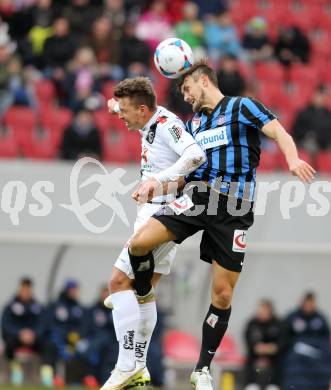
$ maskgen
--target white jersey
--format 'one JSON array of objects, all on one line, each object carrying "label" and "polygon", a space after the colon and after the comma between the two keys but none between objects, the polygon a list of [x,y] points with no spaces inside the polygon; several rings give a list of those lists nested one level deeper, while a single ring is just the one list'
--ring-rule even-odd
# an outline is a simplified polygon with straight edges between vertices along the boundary
[{"label": "white jersey", "polygon": [[[158,106],[156,112],[144,127],[140,131],[142,143],[142,151],[141,168],[142,180],[146,180],[157,173],[166,169],[173,165],[183,153],[186,148],[195,143],[193,138],[185,129],[185,125],[179,117],[162,106]],[[173,195],[155,197],[153,201],[159,202],[165,200],[169,201],[173,199]]]}]

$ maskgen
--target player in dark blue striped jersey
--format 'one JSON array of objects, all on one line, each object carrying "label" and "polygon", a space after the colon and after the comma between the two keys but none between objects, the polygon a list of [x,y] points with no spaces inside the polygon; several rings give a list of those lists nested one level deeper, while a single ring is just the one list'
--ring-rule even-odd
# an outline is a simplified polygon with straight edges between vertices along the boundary
[{"label": "player in dark blue striped jersey", "polygon": [[[198,206],[205,205],[204,210],[195,216],[184,210],[189,203],[187,199],[178,205],[166,206],[162,213],[153,216],[144,227],[133,236],[129,250],[132,267],[138,271],[142,265],[153,267],[153,258],[150,252],[160,244],[172,240],[179,243],[199,230],[203,231],[200,247],[200,259],[212,263],[212,301],[203,325],[201,354],[190,381],[197,390],[213,390],[209,370],[210,364],[227,328],[231,310],[232,295],[243,264],[246,245],[247,230],[253,223],[252,202],[255,184],[255,175],[260,156],[260,144],[259,137],[260,131],[277,142],[287,161],[290,172],[305,182],[312,181],[315,170],[308,164],[299,158],[296,147],[291,137],[280,124],[273,114],[257,101],[249,98],[233,97],[224,96],[219,89],[215,72],[203,61],[192,66],[181,78],[179,84],[185,100],[190,103],[195,114],[188,124],[188,130],[206,152],[207,161],[194,172],[184,178],[186,182],[197,181],[205,186],[204,191],[200,188],[194,191],[192,197],[193,206],[189,212],[196,211]],[[136,191],[135,197],[138,201],[160,185],[155,179]],[[228,211],[229,200],[236,202],[236,206],[245,209],[244,216]],[[209,213],[210,200],[216,195],[218,199],[216,215]],[[150,281],[146,281],[146,291],[151,287]]]}]

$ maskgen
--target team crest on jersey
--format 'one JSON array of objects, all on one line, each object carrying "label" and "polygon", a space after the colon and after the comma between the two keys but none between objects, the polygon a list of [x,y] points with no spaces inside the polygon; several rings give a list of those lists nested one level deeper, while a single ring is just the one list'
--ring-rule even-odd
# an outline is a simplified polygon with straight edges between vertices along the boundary
[{"label": "team crest on jersey", "polygon": [[225,122],[225,117],[224,115],[220,115],[218,119],[217,124],[218,126],[222,126]]},{"label": "team crest on jersey", "polygon": [[155,127],[154,127],[150,129],[146,137],[146,139],[151,145],[153,142],[155,137],[156,129]]},{"label": "team crest on jersey", "polygon": [[201,118],[197,117],[194,117],[192,120],[192,132],[195,132],[199,127],[201,122]]}]

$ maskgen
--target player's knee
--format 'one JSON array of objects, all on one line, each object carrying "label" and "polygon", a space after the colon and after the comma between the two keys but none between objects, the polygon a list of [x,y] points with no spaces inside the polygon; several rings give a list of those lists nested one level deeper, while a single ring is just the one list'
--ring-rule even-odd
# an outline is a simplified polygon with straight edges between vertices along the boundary
[{"label": "player's knee", "polygon": [[213,306],[214,306],[221,309],[226,309],[230,307],[231,305],[232,298],[233,292],[231,287],[229,286],[220,286],[218,287],[214,287],[212,297],[212,302]]},{"label": "player's knee", "polygon": [[137,256],[143,256],[150,252],[151,249],[149,247],[144,239],[143,233],[137,232],[132,238],[130,241],[130,245],[129,250],[132,255]]},{"label": "player's knee", "polygon": [[115,274],[117,275],[112,276],[109,285],[110,293],[113,294],[120,291],[124,291],[132,288],[132,282],[127,276],[123,274],[124,275]]}]

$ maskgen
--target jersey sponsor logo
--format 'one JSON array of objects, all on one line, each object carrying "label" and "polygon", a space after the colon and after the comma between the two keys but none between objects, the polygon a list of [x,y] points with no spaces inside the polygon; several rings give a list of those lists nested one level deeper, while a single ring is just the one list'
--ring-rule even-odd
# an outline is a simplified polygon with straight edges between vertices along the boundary
[{"label": "jersey sponsor logo", "polygon": [[228,140],[225,126],[224,126],[213,129],[205,131],[196,135],[195,138],[200,147],[205,150],[208,149],[219,146],[228,144]]},{"label": "jersey sponsor logo", "polygon": [[209,324],[212,328],[216,328],[215,327],[219,319],[219,317],[218,316],[214,314],[210,314],[206,321],[208,325]]},{"label": "jersey sponsor logo", "polygon": [[232,251],[235,252],[245,252],[246,248],[246,245],[247,231],[243,230],[236,229],[234,232],[233,239],[233,244]]},{"label": "jersey sponsor logo", "polygon": [[177,143],[180,139],[181,138],[183,129],[180,127],[176,125],[173,125],[170,129],[169,127],[169,131],[173,138],[175,143]]},{"label": "jersey sponsor logo", "polygon": [[124,341],[123,348],[127,350],[133,350],[134,348],[134,330],[130,330],[132,331],[128,331],[126,335],[124,335]]}]

